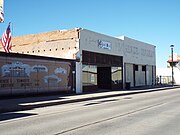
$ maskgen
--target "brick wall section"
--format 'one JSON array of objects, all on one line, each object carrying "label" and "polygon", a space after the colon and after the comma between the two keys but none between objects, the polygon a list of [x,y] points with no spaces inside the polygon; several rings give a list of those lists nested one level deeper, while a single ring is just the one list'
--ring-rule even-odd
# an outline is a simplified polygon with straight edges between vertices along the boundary
[{"label": "brick wall section", "polygon": [[71,30],[67,30],[61,31],[62,30],[57,31],[47,32],[36,34],[21,36],[14,37],[13,40],[12,38],[13,45],[17,45],[32,44],[41,42],[45,41],[58,40],[70,38],[76,38],[78,37],[77,30],[75,29]]},{"label": "brick wall section", "polygon": [[[61,58],[70,59],[75,59],[75,55],[79,49],[78,38],[78,29],[75,29],[71,30],[66,30],[60,31],[62,30],[57,31],[47,32],[36,34],[21,36],[13,37],[12,40],[13,45],[12,50],[12,52],[17,53],[27,54],[34,55],[44,56]],[[0,48],[0,51],[3,51],[3,48]]]}]

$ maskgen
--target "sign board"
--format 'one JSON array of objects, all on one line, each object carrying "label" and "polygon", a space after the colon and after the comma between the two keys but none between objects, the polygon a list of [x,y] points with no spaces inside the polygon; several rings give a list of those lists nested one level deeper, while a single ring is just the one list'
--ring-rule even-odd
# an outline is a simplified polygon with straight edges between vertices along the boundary
[{"label": "sign board", "polygon": [[111,43],[106,41],[98,40],[98,46],[99,48],[111,50]]}]

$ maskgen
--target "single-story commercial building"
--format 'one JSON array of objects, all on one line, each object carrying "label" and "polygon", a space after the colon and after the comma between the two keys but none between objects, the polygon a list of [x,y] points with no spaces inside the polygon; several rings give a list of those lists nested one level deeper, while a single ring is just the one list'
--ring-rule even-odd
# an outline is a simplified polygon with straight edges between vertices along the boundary
[{"label": "single-story commercial building", "polygon": [[32,55],[51,57],[57,58],[70,59],[75,61],[75,70],[71,72],[75,77],[75,84],[73,89],[78,93],[81,93],[85,91],[89,91],[101,89],[108,89],[117,90],[124,89],[126,86],[133,87],[151,85],[155,85],[156,69],[156,47],[153,45],[129,38],[124,36],[120,37],[114,37],[102,34],[88,30],[80,28],[76,28],[71,30],[62,30],[31,35],[19,36],[13,38],[13,47],[12,49],[14,53],[18,53]]}]

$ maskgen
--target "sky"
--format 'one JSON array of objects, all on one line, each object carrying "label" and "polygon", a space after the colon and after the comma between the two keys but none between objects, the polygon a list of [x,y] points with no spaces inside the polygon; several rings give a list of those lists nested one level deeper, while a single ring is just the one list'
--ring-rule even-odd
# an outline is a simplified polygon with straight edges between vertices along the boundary
[{"label": "sky", "polygon": [[167,64],[168,56],[171,55],[170,45],[173,44],[174,46],[174,52],[180,55],[180,0],[5,0],[4,5],[4,12],[5,22],[0,24],[0,34],[2,34],[7,27],[8,23],[11,22],[11,26],[12,36],[18,36],[30,34],[34,34],[43,32],[66,29],[72,29],[76,27],[80,27],[83,28],[111,36],[125,36],[144,42],[151,44],[156,46],[156,62],[157,68],[166,68]]}]

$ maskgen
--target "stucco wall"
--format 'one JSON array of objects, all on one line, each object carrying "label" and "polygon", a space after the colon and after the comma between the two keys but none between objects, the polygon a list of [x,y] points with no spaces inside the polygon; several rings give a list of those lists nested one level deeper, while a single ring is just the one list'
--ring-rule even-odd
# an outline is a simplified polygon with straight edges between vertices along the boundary
[{"label": "stucco wall", "polygon": [[125,67],[125,73],[126,71],[125,76],[125,82],[130,82],[131,83],[131,87],[135,86],[134,85],[133,74],[133,64],[127,64],[126,62],[124,69]]},{"label": "stucco wall", "polygon": [[[114,37],[109,36],[98,33],[84,29],[83,28],[80,32],[80,49],[81,51],[84,50],[100,53],[108,54],[113,55],[122,56],[123,54],[123,41]],[[104,48],[100,48],[99,45],[99,40],[111,44],[109,48],[110,49]]]},{"label": "stucco wall", "polygon": [[124,37],[119,37],[119,38],[124,40],[123,43],[123,50],[124,62],[127,63],[132,63],[144,65],[156,65],[156,53],[155,46],[150,44],[139,41],[123,36]]},{"label": "stucco wall", "polygon": [[138,65],[138,71],[135,71],[135,86],[144,86],[145,84],[145,71],[142,71],[142,66],[140,65]]}]

